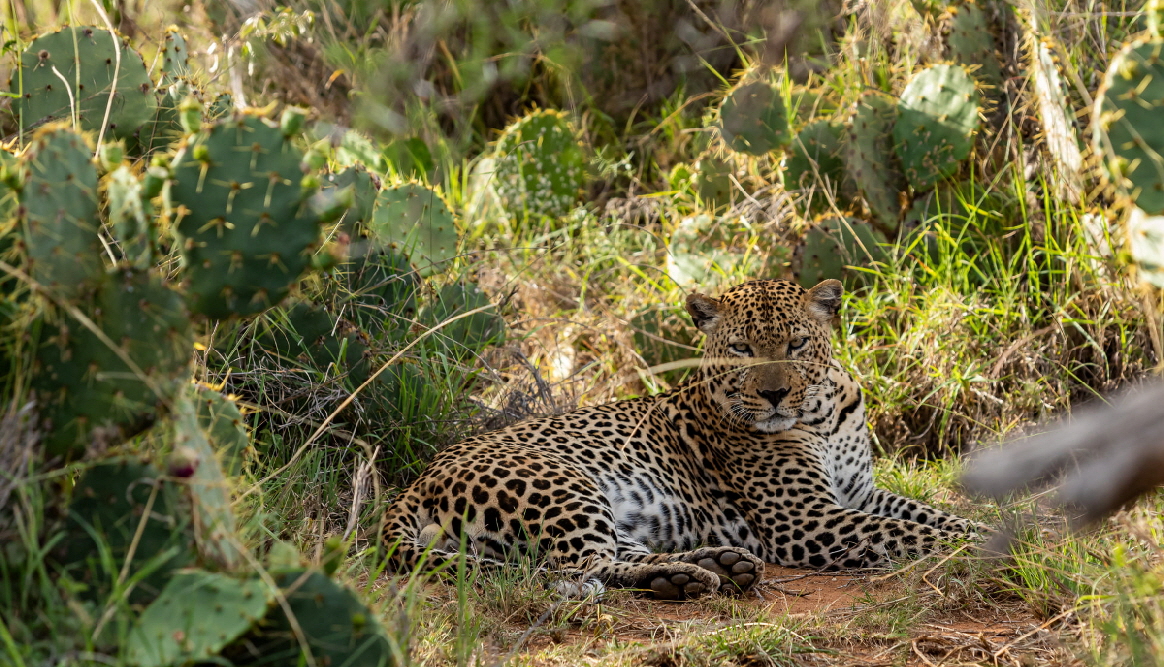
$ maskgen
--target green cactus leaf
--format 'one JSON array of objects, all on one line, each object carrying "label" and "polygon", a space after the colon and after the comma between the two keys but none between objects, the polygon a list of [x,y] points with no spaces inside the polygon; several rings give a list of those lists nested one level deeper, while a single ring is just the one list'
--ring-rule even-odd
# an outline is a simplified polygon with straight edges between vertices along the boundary
[{"label": "green cactus leaf", "polygon": [[784,166],[785,190],[799,192],[796,202],[798,212],[804,217],[831,210],[834,201],[840,209],[846,208],[847,193],[853,189],[845,171],[843,127],[838,124],[822,119],[810,123],[801,130],[794,139]]},{"label": "green cactus leaf", "polygon": [[282,301],[311,263],[311,255],[320,243],[322,219],[308,202],[319,189],[318,179],[310,172],[305,177],[300,165],[304,155],[277,126],[257,115],[243,114],[206,126],[188,139],[173,161],[173,177],[169,184],[169,200],[175,233],[182,256],[184,280],[192,312],[218,319],[256,314]]},{"label": "green cactus leaf", "polygon": [[1164,37],[1146,37],[1127,44],[1113,57],[1096,96],[1093,117],[1093,149],[1102,159],[1104,179],[1133,200],[1136,206],[1150,216],[1164,214],[1164,135],[1160,112],[1164,105]]},{"label": "green cactus leaf", "polygon": [[169,667],[173,665],[196,663],[215,659],[220,651],[263,618],[274,599],[273,593],[268,585],[256,577],[242,578],[233,575],[195,570],[175,572],[159,596],[139,616],[131,629],[125,653],[128,663],[135,667]]},{"label": "green cactus leaf", "polygon": [[493,169],[492,186],[502,206],[508,215],[518,220],[564,217],[577,205],[587,183],[586,158],[575,132],[564,113],[550,110],[538,110],[527,115],[508,127],[494,145],[492,153]]},{"label": "green cactus leaf", "polygon": [[1150,216],[1137,208],[1132,210],[1126,223],[1128,238],[1128,248],[1137,265],[1139,278],[1157,287],[1164,288],[1164,216]]},{"label": "green cactus leaf", "polygon": [[134,268],[145,270],[154,265],[156,254],[156,235],[153,219],[153,208],[140,180],[129,165],[123,164],[105,177],[108,222],[120,244],[123,252]]},{"label": "green cactus leaf", "polygon": [[[374,613],[361,603],[353,592],[320,571],[291,571],[273,575],[287,604],[276,604],[271,606],[265,619],[237,642],[223,651],[222,655],[236,666],[291,665],[303,663],[303,647],[300,638],[306,643],[317,665],[357,667],[391,667],[394,663],[389,643],[377,621]],[[299,632],[294,631],[289,616],[295,619]]]},{"label": "green cactus leaf", "polygon": [[872,263],[886,260],[886,254],[884,246],[887,242],[884,236],[869,223],[855,219],[834,217],[824,219],[809,229],[801,246],[797,251],[794,263],[797,281],[804,287],[812,287],[827,279],[836,279],[844,281],[848,290],[863,283],[862,274],[847,267],[869,267]]},{"label": "green cactus leaf", "polygon": [[339,267],[340,276],[346,292],[344,299],[351,307],[351,317],[364,329],[370,332],[381,331],[393,336],[407,332],[416,313],[416,298],[420,288],[416,274],[403,256],[392,252],[381,253],[369,252],[354,257]]},{"label": "green cactus leaf", "polygon": [[897,228],[900,216],[899,194],[906,189],[906,183],[896,156],[893,151],[893,128],[897,118],[896,101],[884,94],[874,91],[865,91],[854,105],[849,128],[845,156],[845,162],[848,173],[859,188],[869,209],[884,228],[892,231]]},{"label": "green cactus leaf", "polygon": [[[87,446],[100,447],[114,444],[147,428],[162,414],[187,376],[194,345],[183,298],[152,273],[129,271],[112,275],[95,295],[77,303],[79,308],[115,347],[111,347],[88,328],[64,314],[51,312],[43,316],[33,386],[46,425],[44,442],[49,456],[71,458],[82,454]],[[127,357],[136,369],[125,362]]]},{"label": "green cactus leaf", "polygon": [[505,339],[505,323],[488,297],[477,285],[470,283],[455,283],[442,288],[436,297],[421,314],[421,320],[432,326],[481,308],[485,310],[455,320],[446,325],[434,335],[435,339],[442,342],[444,347],[455,352],[476,352],[491,344],[502,344]]},{"label": "green cactus leaf", "polygon": [[159,595],[174,571],[191,564],[194,559],[194,536],[190,513],[183,502],[180,484],[169,478],[154,465],[139,460],[114,458],[105,460],[85,471],[76,482],[69,507],[65,537],[54,555],[62,570],[87,587],[82,597],[103,601],[117,580],[133,545],[128,573],[132,576],[148,568],[152,570],[129,592],[129,601],[134,604],[147,604]]},{"label": "green cactus leaf", "polygon": [[364,234],[371,220],[375,206],[376,198],[381,186],[380,180],[366,169],[359,165],[350,167],[336,174],[329,174],[326,178],[325,187],[338,189],[353,188],[353,203],[341,220],[339,229],[349,235],[354,240]]},{"label": "green cactus leaf", "polygon": [[224,473],[232,477],[240,475],[244,464],[253,454],[253,449],[250,444],[250,437],[243,417],[234,401],[216,390],[197,384],[192,397],[197,407],[198,422],[216,452]]},{"label": "green cactus leaf", "polygon": [[785,107],[778,90],[764,82],[754,82],[736,87],[725,98],[720,109],[720,132],[724,142],[734,151],[760,156],[768,153],[786,144],[791,139]]},{"label": "green cactus leaf", "polygon": [[950,60],[968,66],[976,66],[972,72],[974,78],[992,90],[998,91],[1002,85],[1001,67],[992,30],[984,12],[974,0],[966,0],[947,9],[946,22],[946,40]]},{"label": "green cactus leaf", "polygon": [[182,393],[175,401],[172,444],[174,452],[186,451],[194,464],[193,473],[184,479],[193,507],[198,549],[204,561],[211,562],[222,568],[230,569],[238,565],[242,558],[235,540],[235,519],[231,506],[231,487],[222,466],[222,457],[210,441],[200,422],[199,410],[191,391]]},{"label": "green cactus leaf", "polygon": [[691,167],[690,185],[702,205],[713,211],[729,206],[733,203],[737,190],[732,181],[732,167],[727,161],[711,156],[705,156],[695,162]]},{"label": "green cactus leaf", "polygon": [[979,125],[979,94],[973,79],[962,66],[945,64],[931,66],[914,76],[904,90],[899,102],[899,116],[894,128],[895,148],[902,163],[906,178],[915,191],[924,191],[932,188],[937,182],[954,174],[973,148],[973,136]]},{"label": "green cactus leaf", "polygon": [[452,259],[456,257],[459,240],[455,218],[450,208],[437,191],[416,183],[410,183],[384,189],[378,194],[370,228],[370,237],[375,247],[407,255],[421,276],[429,276],[449,268]]},{"label": "green cactus leaf", "polygon": [[9,80],[9,90],[19,98],[13,108],[23,132],[50,122],[76,118],[79,129],[93,131],[100,129],[108,108],[108,130],[114,137],[127,138],[151,117],[157,105],[146,66],[140,55],[126,44],[124,38],[101,28],[75,27],[37,36],[21,55],[20,65]]},{"label": "green cactus leaf", "polygon": [[165,33],[163,47],[160,55],[161,59],[162,85],[168,85],[182,78],[190,76],[189,57],[189,52],[185,38],[176,26],[170,26]]},{"label": "green cactus leaf", "polygon": [[106,278],[99,235],[100,219],[98,215],[98,176],[91,149],[79,134],[58,125],[41,128],[34,136],[21,164],[22,187],[20,198],[23,235],[31,277],[62,297],[73,298],[91,291]]},{"label": "green cactus leaf", "polygon": [[748,246],[750,224],[742,219],[721,219],[705,214],[682,219],[671,234],[668,246],[667,273],[675,283],[684,287],[707,287],[734,284],[740,275],[760,275],[769,249]]}]

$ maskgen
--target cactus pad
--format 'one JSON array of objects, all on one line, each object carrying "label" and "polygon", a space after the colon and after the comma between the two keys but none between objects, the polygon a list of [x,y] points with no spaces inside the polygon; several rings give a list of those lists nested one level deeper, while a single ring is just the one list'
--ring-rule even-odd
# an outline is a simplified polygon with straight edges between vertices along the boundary
[{"label": "cactus pad", "polygon": [[786,144],[790,139],[788,122],[783,101],[778,91],[765,82],[753,82],[736,88],[725,98],[720,109],[720,132],[723,140],[732,150],[758,156],[766,154]]},{"label": "cactus pad", "polygon": [[894,129],[895,147],[901,160],[906,178],[915,191],[929,190],[939,181],[955,173],[961,162],[969,156],[973,143],[973,136],[979,125],[979,95],[973,78],[959,65],[944,64],[931,66],[914,76],[904,90],[899,102],[899,116]]},{"label": "cactus pad", "polygon": [[724,285],[733,284],[740,275],[761,275],[766,252],[749,246],[749,224],[742,219],[732,220],[720,219],[704,214],[683,219],[671,234],[668,246],[667,270],[670,277],[676,284],[686,287]]},{"label": "cactus pad", "polygon": [[419,285],[414,271],[403,256],[391,252],[381,253],[370,253],[355,257],[341,266],[342,279],[349,296],[345,297],[351,308],[351,317],[366,331],[405,332],[416,312],[416,296],[419,290]]},{"label": "cactus pad", "polygon": [[962,3],[948,7],[946,19],[946,40],[950,60],[969,66],[978,66],[971,71],[974,78],[984,85],[996,90],[1002,86],[1002,76],[999,59],[995,51],[996,46],[991,28],[984,12],[973,0],[966,0]]},{"label": "cactus pad", "polygon": [[199,424],[209,439],[222,465],[223,472],[230,477],[241,474],[243,465],[253,453],[247,428],[242,415],[233,400],[219,392],[201,385],[196,385],[192,398],[196,404]]},{"label": "cactus pad", "polygon": [[727,161],[711,156],[704,156],[692,165],[691,186],[705,207],[715,210],[731,204],[736,190],[733,185],[731,177],[732,171],[731,166]]},{"label": "cactus pad", "polygon": [[527,115],[508,127],[493,146],[494,167],[492,185],[503,208],[515,219],[560,218],[569,213],[579,201],[587,182],[586,159],[575,132],[564,113],[550,110],[538,110]]},{"label": "cactus pad", "polygon": [[438,192],[419,184],[411,183],[383,189],[377,197],[371,224],[371,239],[377,246],[401,253],[408,257],[422,276],[428,276],[448,268],[457,251],[458,237],[455,219],[451,210]]},{"label": "cactus pad", "polygon": [[169,198],[183,262],[183,275],[192,311],[213,318],[254,315],[283,300],[310,264],[312,251],[320,244],[321,223],[328,221],[308,202],[319,190],[319,180],[310,172],[305,177],[301,167],[302,154],[278,126],[255,114],[241,114],[201,129],[187,140],[173,162],[173,177],[169,184]]},{"label": "cactus pad", "polygon": [[[275,580],[317,665],[387,667],[394,664],[389,644],[372,611],[362,604],[353,592],[319,571],[292,571],[274,574]],[[264,621],[255,626],[254,630],[223,652],[223,656],[236,665],[283,665],[304,664],[303,648],[283,606],[276,604],[271,606]]]},{"label": "cactus pad", "polygon": [[826,279],[842,279],[850,288],[861,283],[861,273],[845,267],[866,267],[877,261],[885,260],[885,237],[869,223],[850,218],[828,218],[819,222],[808,231],[801,247],[797,249],[798,260],[794,262],[796,278],[802,286],[811,287]]},{"label": "cactus pad", "polygon": [[157,599],[139,616],[130,632],[126,653],[128,663],[136,667],[167,667],[171,665],[196,663],[216,658],[219,651],[248,630],[266,614],[268,606],[274,597],[267,585],[258,578],[247,578],[195,570],[175,572]]},{"label": "cactus pad", "polygon": [[[45,440],[49,455],[69,458],[83,453],[87,445],[108,445],[146,429],[172,399],[180,382],[186,378],[193,347],[187,313],[181,295],[164,285],[158,277],[147,273],[133,271],[111,276],[98,293],[79,304],[92,323],[102,331],[114,348],[76,320],[62,313],[45,315],[33,384],[41,410],[41,418],[50,423]],[[131,360],[136,370],[124,360]]]},{"label": "cactus pad", "polygon": [[905,190],[906,184],[893,148],[893,128],[897,118],[897,108],[894,100],[885,94],[874,91],[865,91],[854,105],[846,148],[846,165],[849,174],[859,188],[870,211],[885,229],[896,230],[900,215],[899,193]]},{"label": "cactus pad", "polygon": [[31,277],[62,296],[71,297],[89,292],[105,278],[99,234],[97,169],[91,157],[91,150],[80,135],[59,126],[43,128],[36,133],[23,160],[21,178],[23,185],[20,198],[24,239]]},{"label": "cactus pad", "polygon": [[[116,137],[128,137],[152,116],[157,104],[147,69],[140,55],[126,45],[123,38],[106,30],[92,27],[65,28],[37,37],[21,55],[19,70],[12,75],[8,89],[20,98],[13,106],[22,130],[26,131],[51,121],[76,119],[81,130],[99,130],[108,110],[108,131]],[[111,91],[113,99],[110,107],[109,102]]]},{"label": "cactus pad", "polygon": [[[131,575],[148,566],[155,569],[136,585],[129,597],[130,602],[137,604],[147,603],[160,593],[173,571],[193,562],[193,534],[178,485],[164,477],[163,472],[151,464],[133,459],[108,459],[84,472],[76,483],[69,508],[65,538],[57,554],[60,565],[73,578],[88,585],[85,596],[103,601],[115,582],[140,529],[129,571]],[[110,557],[107,570],[100,555],[106,547]]]},{"label": "cactus pad", "polygon": [[190,76],[189,59],[189,53],[186,40],[177,27],[172,26],[166,30],[162,49],[160,55],[161,60],[162,84],[168,85],[179,79]]},{"label": "cactus pad", "polygon": [[111,172],[105,179],[108,221],[126,256],[134,268],[145,270],[154,265],[156,252],[156,237],[153,221],[153,209],[140,181],[129,165],[123,164]]},{"label": "cactus pad", "polygon": [[380,186],[380,180],[362,166],[352,166],[337,174],[327,175],[326,186],[341,189],[350,187],[353,191],[353,205],[346,213],[341,221],[340,229],[354,239],[359,236],[371,220]]},{"label": "cactus pad", "polygon": [[799,191],[800,195],[797,201],[798,211],[805,217],[829,210],[834,200],[840,209],[847,208],[846,202],[839,200],[847,181],[843,156],[843,135],[841,126],[822,119],[809,123],[794,137],[784,168],[785,189]]},{"label": "cactus pad", "polygon": [[1128,248],[1137,265],[1139,278],[1157,287],[1164,288],[1164,216],[1149,216],[1136,207],[1131,213],[1126,223],[1128,238]]},{"label": "cactus pad", "polygon": [[187,452],[194,465],[192,472],[183,481],[187,488],[191,504],[198,550],[203,559],[224,568],[232,568],[239,562],[240,556],[235,541],[235,520],[231,507],[229,483],[223,471],[219,454],[210,443],[200,423],[198,408],[188,393],[178,397],[175,402],[172,443],[174,452]]},{"label": "cactus pad", "polygon": [[465,350],[476,352],[491,344],[501,344],[505,338],[505,323],[487,296],[477,285],[470,283],[456,283],[442,288],[436,298],[421,315],[422,320],[432,327],[446,320],[480,308],[486,309],[451,322],[434,334],[437,340],[444,341],[446,347],[456,352]]},{"label": "cactus pad", "polygon": [[1104,77],[1095,100],[1093,131],[1094,152],[1102,157],[1103,171],[1106,180],[1131,197],[1136,206],[1152,217],[1164,213],[1164,128],[1161,124],[1161,111],[1164,107],[1164,38],[1150,37],[1135,41],[1123,47],[1113,59]]}]

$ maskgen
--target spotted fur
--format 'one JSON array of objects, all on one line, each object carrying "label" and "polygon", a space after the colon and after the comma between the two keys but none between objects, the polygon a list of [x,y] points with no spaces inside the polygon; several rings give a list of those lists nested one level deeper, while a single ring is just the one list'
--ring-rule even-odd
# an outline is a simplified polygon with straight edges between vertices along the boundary
[{"label": "spotted fur", "polygon": [[815,568],[871,567],[930,551],[945,540],[976,528],[967,521],[873,486],[870,444],[862,392],[851,376],[832,359],[830,328],[841,302],[841,284],[831,279],[809,290],[787,281],[755,281],[730,289],[719,300],[693,293],[686,304],[696,326],[707,335],[704,358],[692,381],[660,395],[617,402],[524,422],[468,439],[441,452],[425,473],[404,491],[387,512],[384,537],[398,570],[437,567],[456,556],[463,539],[479,566],[497,565],[523,553],[544,558],[551,570],[577,574],[586,591],[604,586],[649,589],[659,598],[682,599],[714,590],[747,590],[760,579],[765,562]]}]

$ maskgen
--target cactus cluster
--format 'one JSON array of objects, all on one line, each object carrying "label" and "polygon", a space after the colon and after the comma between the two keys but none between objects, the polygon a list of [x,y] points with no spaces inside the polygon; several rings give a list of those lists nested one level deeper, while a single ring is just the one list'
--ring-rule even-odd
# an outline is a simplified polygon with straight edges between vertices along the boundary
[{"label": "cactus cluster", "polygon": [[586,159],[574,129],[565,114],[550,110],[535,110],[508,127],[494,144],[492,154],[492,188],[506,214],[518,221],[562,218],[573,209],[581,197],[587,182]]}]

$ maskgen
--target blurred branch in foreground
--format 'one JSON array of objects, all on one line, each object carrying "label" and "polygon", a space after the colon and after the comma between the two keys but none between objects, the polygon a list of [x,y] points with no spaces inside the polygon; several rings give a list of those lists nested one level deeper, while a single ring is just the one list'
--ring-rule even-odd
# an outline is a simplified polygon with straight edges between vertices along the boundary
[{"label": "blurred branch in foreground", "polygon": [[962,480],[969,491],[999,498],[1018,489],[1049,482],[1062,474],[1062,483],[1056,496],[1058,504],[1081,511],[1073,523],[1080,526],[1092,523],[1110,514],[1156,487],[1164,484],[1164,383],[1157,382],[1116,396],[1107,404],[1086,409],[1069,423],[1037,436],[1011,443],[1003,448],[983,452],[974,458]]}]

